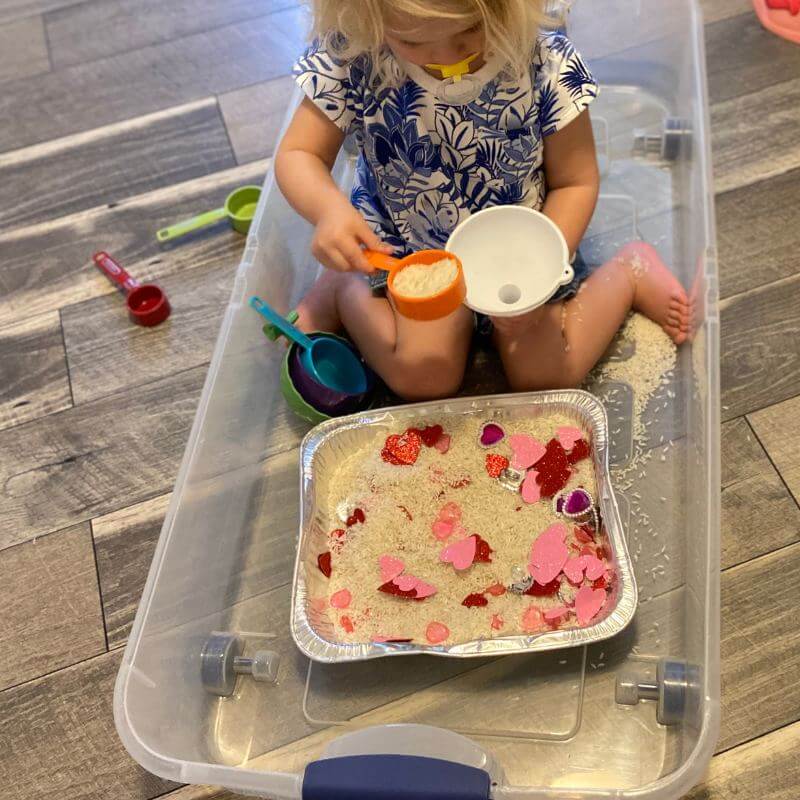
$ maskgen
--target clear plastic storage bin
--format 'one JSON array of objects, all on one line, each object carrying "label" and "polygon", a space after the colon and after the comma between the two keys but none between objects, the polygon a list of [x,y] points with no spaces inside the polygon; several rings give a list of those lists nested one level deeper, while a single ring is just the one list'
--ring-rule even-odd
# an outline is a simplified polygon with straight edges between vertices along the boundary
[{"label": "clear plastic storage bin", "polygon": [[[696,297],[698,332],[692,343],[681,348],[674,377],[649,410],[652,451],[631,474],[631,446],[622,433],[614,448],[614,474],[628,476],[618,498],[641,597],[635,620],[622,634],[601,644],[547,653],[469,661],[418,656],[336,665],[313,664],[300,654],[289,635],[289,610],[299,511],[298,445],[308,426],[290,416],[278,388],[282,347],[268,343],[247,298],[256,293],[290,310],[317,274],[309,249],[311,228],[287,206],[270,176],[240,265],[174,493],[117,682],[114,707],[117,729],[130,754],[149,771],[174,781],[220,785],[243,793],[275,798],[301,798],[304,775],[314,776],[314,795],[330,774],[319,761],[357,754],[424,755],[488,771],[493,798],[678,798],[701,778],[716,744],[719,721],[719,531],[718,306],[702,27],[693,0],[594,0],[576,5],[569,24],[572,37],[589,59],[603,90],[592,112],[603,174],[602,196],[585,246],[601,257],[637,235],[655,244]],[[631,387],[618,386],[608,405],[613,430],[630,428]],[[335,169],[344,186],[352,177],[353,159],[344,151]],[[361,784],[375,793],[367,767],[354,776],[353,800]]]}]

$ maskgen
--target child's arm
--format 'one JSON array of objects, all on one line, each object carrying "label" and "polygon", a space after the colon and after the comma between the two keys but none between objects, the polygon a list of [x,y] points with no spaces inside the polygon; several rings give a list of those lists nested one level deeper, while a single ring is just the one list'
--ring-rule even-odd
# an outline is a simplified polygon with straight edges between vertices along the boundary
[{"label": "child's arm", "polygon": [[294,209],[316,226],[311,252],[324,266],[341,271],[358,270],[370,273],[373,269],[362,253],[361,245],[386,252],[391,252],[391,247],[385,246],[331,178],[331,170],[344,139],[344,133],[308,99],[304,98],[297,110],[279,146],[274,163],[276,177],[282,192]]},{"label": "child's arm", "polygon": [[575,253],[585,233],[595,209],[600,183],[593,133],[588,109],[561,130],[546,137],[544,141],[544,166],[547,184],[547,193],[543,213],[555,222],[564,234],[570,253]]}]

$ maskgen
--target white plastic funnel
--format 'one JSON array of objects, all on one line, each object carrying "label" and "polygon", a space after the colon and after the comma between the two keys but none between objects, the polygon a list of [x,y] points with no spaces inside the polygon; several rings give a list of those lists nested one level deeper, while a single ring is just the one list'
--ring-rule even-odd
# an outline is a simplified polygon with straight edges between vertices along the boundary
[{"label": "white plastic funnel", "polygon": [[496,317],[516,316],[536,308],[551,298],[558,288],[571,282],[574,276],[567,244],[558,226],[538,211],[526,207],[509,205],[490,208],[474,214],[458,225],[449,238],[446,249],[461,259],[467,290],[466,305],[474,311]]}]

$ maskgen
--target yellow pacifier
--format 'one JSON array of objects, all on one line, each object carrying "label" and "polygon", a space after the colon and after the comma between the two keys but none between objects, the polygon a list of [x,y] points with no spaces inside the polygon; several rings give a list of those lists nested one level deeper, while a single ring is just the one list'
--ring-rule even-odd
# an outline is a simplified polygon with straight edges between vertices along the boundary
[{"label": "yellow pacifier", "polygon": [[454,64],[447,65],[437,64],[425,64],[426,68],[439,71],[442,75],[443,79],[447,79],[451,78],[455,82],[461,81],[463,75],[468,74],[471,63],[478,58],[479,53],[474,53],[463,60]]}]

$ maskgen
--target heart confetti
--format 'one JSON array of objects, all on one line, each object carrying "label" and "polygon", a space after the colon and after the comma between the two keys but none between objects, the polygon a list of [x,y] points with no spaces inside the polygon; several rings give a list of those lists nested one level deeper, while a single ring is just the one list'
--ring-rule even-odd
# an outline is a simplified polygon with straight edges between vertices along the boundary
[{"label": "heart confetti", "polygon": [[486,540],[474,533],[474,537],[476,541],[476,552],[474,560],[474,563],[492,563],[491,554],[494,552]]},{"label": "heart confetti", "polygon": [[583,544],[589,544],[595,541],[590,529],[586,526],[578,526],[574,528],[574,534],[577,541]]},{"label": "heart confetti", "polygon": [[533,633],[543,628],[544,624],[544,618],[540,609],[535,606],[531,606],[522,614],[522,628],[525,633]]},{"label": "heart confetti", "polygon": [[548,498],[552,497],[564,488],[571,475],[571,471],[564,448],[557,439],[552,439],[547,445],[545,455],[536,462],[535,466],[538,474],[537,481],[540,487],[542,496]]},{"label": "heart confetti", "polygon": [[379,557],[379,566],[383,583],[388,582],[393,580],[403,573],[405,566],[403,561],[390,555],[386,554]]},{"label": "heart confetti", "polygon": [[407,433],[416,433],[420,438],[425,446],[429,448],[434,447],[444,434],[443,427],[437,424],[432,426],[428,426],[423,429],[415,428],[409,428]]},{"label": "heart confetti", "polygon": [[319,570],[328,578],[330,578],[332,573],[332,556],[330,551],[326,551],[318,556],[317,562]]},{"label": "heart confetti", "polygon": [[399,575],[394,579],[394,583],[399,587],[402,592],[416,590],[418,580],[416,577],[407,575]]},{"label": "heart confetti", "polygon": [[434,448],[439,452],[444,455],[449,451],[451,444],[451,436],[447,434],[443,434],[437,441],[434,445]]},{"label": "heart confetti", "polygon": [[596,617],[606,602],[607,595],[605,591],[601,589],[595,589],[588,586],[584,586],[578,590],[575,599],[575,610],[579,624],[586,624]]},{"label": "heart confetti", "polygon": [[347,528],[352,527],[357,524],[363,524],[366,518],[364,511],[360,508],[356,508],[351,515],[347,518],[346,523]]},{"label": "heart confetti", "polygon": [[529,561],[529,572],[535,581],[542,585],[548,584],[560,574],[569,556],[569,552],[564,540],[567,533],[566,526],[560,523],[555,523],[541,533],[532,546]]},{"label": "heart confetti", "polygon": [[591,456],[591,450],[590,446],[586,440],[582,439],[576,443],[567,455],[568,461],[571,465],[573,465]]},{"label": "heart confetti", "polygon": [[351,618],[349,616],[343,615],[340,619],[340,623],[343,629],[348,633],[353,633],[355,629],[354,625]]},{"label": "heart confetti", "polygon": [[479,437],[479,444],[483,447],[492,447],[500,443],[505,437],[505,431],[501,425],[493,422],[487,422],[482,427]]},{"label": "heart confetti", "polygon": [[437,589],[433,586],[417,578],[416,591],[417,595],[416,599],[421,600],[434,595],[437,593]]},{"label": "heart confetti", "polygon": [[504,626],[504,621],[502,616],[497,614],[493,614],[491,620],[491,628],[494,630],[501,630]]},{"label": "heart confetti", "polygon": [[438,644],[445,641],[450,635],[450,631],[446,625],[438,622],[431,622],[426,629],[426,638],[430,644]]},{"label": "heart confetti", "polygon": [[501,583],[497,583],[488,587],[484,592],[493,596],[498,597],[505,595],[507,591],[505,586]]},{"label": "heart confetti", "polygon": [[453,502],[448,502],[442,508],[432,526],[432,533],[438,540],[443,541],[450,537],[454,533],[464,531],[460,524],[462,513],[460,506]]},{"label": "heart confetti", "polygon": [[468,608],[479,607],[483,607],[487,606],[489,602],[483,593],[471,593],[460,604]]},{"label": "heart confetti", "polygon": [[532,581],[530,587],[529,587],[521,593],[528,596],[535,596],[539,597],[552,596],[558,593],[561,587],[561,581],[557,578],[543,585],[535,581]]},{"label": "heart confetti", "polygon": [[575,427],[565,426],[563,427],[559,427],[556,432],[558,440],[566,451],[571,451],[576,442],[582,439],[583,435],[582,431]]},{"label": "heart confetti", "polygon": [[443,549],[440,554],[440,560],[445,563],[451,563],[456,570],[462,571],[470,567],[474,562],[477,551],[477,542],[475,536],[471,536],[464,539],[454,542]]},{"label": "heart confetti", "polygon": [[409,466],[416,463],[422,446],[422,440],[416,431],[410,430],[401,435],[393,434],[387,437],[381,456],[384,461],[391,464]]},{"label": "heart confetti", "polygon": [[485,462],[486,471],[491,478],[496,479],[507,469],[510,463],[508,458],[499,454],[493,453],[488,453]]},{"label": "heart confetti", "polygon": [[333,594],[330,599],[330,605],[335,608],[342,610],[348,608],[352,601],[352,594],[346,589],[342,589]]},{"label": "heart confetti", "polygon": [[521,496],[525,503],[532,504],[538,502],[541,498],[541,489],[538,481],[539,477],[537,471],[531,469],[526,476],[522,484],[521,491]]},{"label": "heart confetti", "polygon": [[565,617],[570,613],[570,609],[563,605],[549,610],[544,613],[545,620],[549,622],[552,621],[559,620]]},{"label": "heart confetti", "polygon": [[531,436],[526,434],[514,434],[509,439],[509,444],[512,450],[513,455],[511,461],[512,467],[518,470],[524,470],[530,468],[544,456],[546,452],[545,446]]}]

